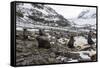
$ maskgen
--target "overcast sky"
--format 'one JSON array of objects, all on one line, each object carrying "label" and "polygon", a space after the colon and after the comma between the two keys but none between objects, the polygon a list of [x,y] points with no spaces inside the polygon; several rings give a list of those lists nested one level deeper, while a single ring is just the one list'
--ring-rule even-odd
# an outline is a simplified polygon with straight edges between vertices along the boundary
[{"label": "overcast sky", "polygon": [[82,11],[87,10],[94,10],[96,8],[88,7],[84,7],[72,6],[65,6],[59,5],[61,6],[57,5],[47,5],[50,6],[52,8],[58,13],[62,15],[66,18],[76,18]]}]

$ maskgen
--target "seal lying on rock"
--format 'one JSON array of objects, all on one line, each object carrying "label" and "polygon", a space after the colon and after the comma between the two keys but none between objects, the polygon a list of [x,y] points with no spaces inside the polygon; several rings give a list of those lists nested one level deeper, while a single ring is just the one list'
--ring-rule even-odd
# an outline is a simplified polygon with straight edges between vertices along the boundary
[{"label": "seal lying on rock", "polygon": [[95,50],[93,46],[93,44],[95,44],[93,40],[92,41],[92,36],[93,34],[91,30],[88,35],[88,37],[87,41],[90,46],[93,50]]},{"label": "seal lying on rock", "polygon": [[44,36],[39,36],[35,39],[37,39],[39,46],[37,47],[42,48],[48,48],[46,49],[50,48],[50,43],[46,37]]},{"label": "seal lying on rock", "polygon": [[28,38],[27,32],[28,33],[26,28],[23,28],[23,40],[29,39]]},{"label": "seal lying on rock", "polygon": [[91,56],[91,60],[94,61],[96,61],[97,57],[95,53],[94,55]]},{"label": "seal lying on rock", "polygon": [[90,45],[94,44],[94,41],[92,39],[92,31],[90,31],[88,35],[88,40],[87,40],[89,45]]},{"label": "seal lying on rock", "polygon": [[42,48],[48,48],[46,49],[51,48],[49,39],[48,39],[43,30],[40,29],[39,32],[39,36],[36,37],[36,38],[38,42],[38,43],[39,46],[37,47]]}]

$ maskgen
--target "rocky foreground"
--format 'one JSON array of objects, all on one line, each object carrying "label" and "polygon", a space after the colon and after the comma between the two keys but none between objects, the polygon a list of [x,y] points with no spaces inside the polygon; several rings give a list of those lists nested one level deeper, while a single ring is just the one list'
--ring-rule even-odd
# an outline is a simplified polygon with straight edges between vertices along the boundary
[{"label": "rocky foreground", "polygon": [[[48,40],[49,38],[51,47],[47,49],[45,48],[39,48],[38,45],[39,45],[37,39],[36,41],[36,36],[35,34],[31,36],[28,36],[28,39],[24,40],[23,41],[23,37],[21,35],[17,35],[16,44],[16,65],[31,65],[46,64],[61,63],[76,62],[92,61],[96,61],[96,47],[94,44],[94,49],[91,48],[90,45],[87,44],[83,42],[81,43],[79,39],[77,38],[80,38],[80,35],[79,37],[75,37],[76,42],[75,43],[75,48],[71,48],[73,49],[67,47],[67,44],[69,40],[68,38],[55,38],[54,36],[48,35]],[[81,40],[83,39],[85,37],[82,37]],[[78,43],[77,39],[78,40],[79,40],[79,45]]]}]

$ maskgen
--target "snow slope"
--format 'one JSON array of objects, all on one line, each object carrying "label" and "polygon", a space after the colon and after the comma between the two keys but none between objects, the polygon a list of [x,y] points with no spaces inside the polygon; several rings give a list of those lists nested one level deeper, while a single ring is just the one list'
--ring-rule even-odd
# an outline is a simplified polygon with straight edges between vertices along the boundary
[{"label": "snow slope", "polygon": [[30,28],[34,26],[32,25],[36,25],[49,26],[54,26],[55,27],[60,26],[64,27],[62,26],[69,26],[70,24],[68,20],[63,17],[63,16],[59,14],[53,9],[47,5],[39,4],[29,4],[23,3],[20,3],[16,4],[16,9],[17,7],[16,12],[16,24],[18,28],[19,26],[22,27],[30,27]]}]

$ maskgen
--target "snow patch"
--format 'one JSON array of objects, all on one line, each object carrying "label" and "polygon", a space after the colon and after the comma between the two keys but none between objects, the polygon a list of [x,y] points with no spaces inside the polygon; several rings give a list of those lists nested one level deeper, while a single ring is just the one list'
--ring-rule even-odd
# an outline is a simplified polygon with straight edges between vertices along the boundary
[{"label": "snow patch", "polygon": [[87,40],[84,38],[86,37],[78,36],[74,38],[75,40],[75,44],[74,42],[75,47],[80,46],[81,47],[85,44],[87,44]]}]

